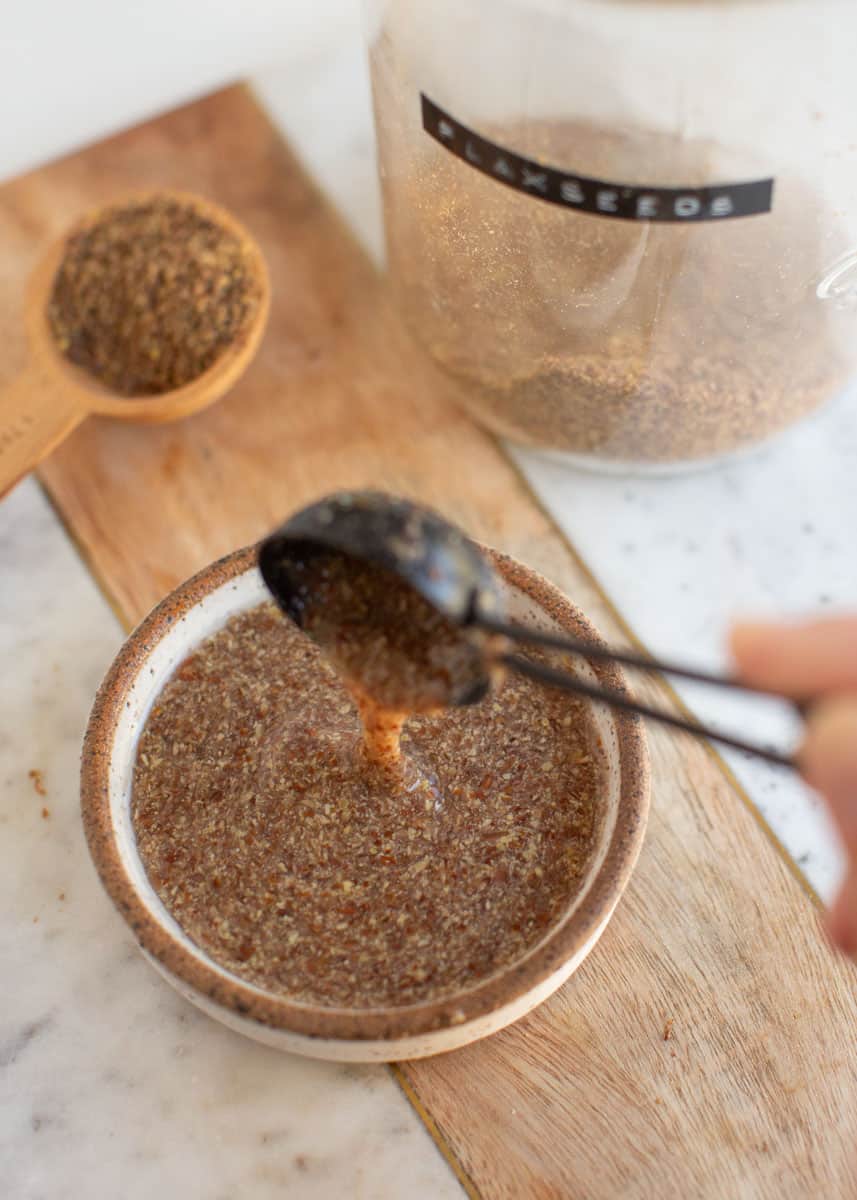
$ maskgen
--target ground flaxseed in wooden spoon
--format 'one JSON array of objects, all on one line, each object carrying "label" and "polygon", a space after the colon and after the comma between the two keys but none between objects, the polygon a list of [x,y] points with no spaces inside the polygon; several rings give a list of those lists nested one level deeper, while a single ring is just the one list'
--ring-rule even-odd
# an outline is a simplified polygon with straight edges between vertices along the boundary
[{"label": "ground flaxseed in wooden spoon", "polygon": [[251,326],[263,293],[247,247],[241,239],[195,206],[176,197],[157,195],[105,209],[70,237],[53,283],[48,309],[48,323],[57,346],[70,361],[88,371],[113,392],[129,397],[160,394],[178,389],[200,377]]}]

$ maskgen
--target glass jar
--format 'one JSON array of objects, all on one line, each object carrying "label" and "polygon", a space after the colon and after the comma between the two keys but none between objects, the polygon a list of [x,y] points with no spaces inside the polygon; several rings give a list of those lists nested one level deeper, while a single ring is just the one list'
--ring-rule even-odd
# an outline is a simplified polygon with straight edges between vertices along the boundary
[{"label": "glass jar", "polygon": [[455,380],[470,411],[491,430],[586,465],[667,469],[705,462],[761,441],[813,411],[843,388],[857,365],[857,7],[849,0],[396,0],[375,0],[371,8],[371,62],[390,278],[406,321],[432,358]]}]

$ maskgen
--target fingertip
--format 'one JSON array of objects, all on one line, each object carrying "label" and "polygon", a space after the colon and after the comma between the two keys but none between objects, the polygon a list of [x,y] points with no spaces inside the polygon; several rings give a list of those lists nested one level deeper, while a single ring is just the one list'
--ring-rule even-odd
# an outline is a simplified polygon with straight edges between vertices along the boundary
[{"label": "fingertip", "polygon": [[796,756],[801,773],[810,785],[825,795],[835,808],[845,803],[854,808],[857,797],[857,697],[838,697],[818,702],[810,711],[805,736]]},{"label": "fingertip", "polygon": [[849,958],[857,958],[857,871],[851,871],[846,877],[826,917],[826,929],[830,942]]},{"label": "fingertip", "polygon": [[755,620],[738,620],[732,625],[728,635],[728,646],[732,657],[741,672],[753,673],[762,667],[779,646],[780,628],[776,624]]},{"label": "fingertip", "polygon": [[857,921],[848,904],[843,902],[841,895],[829,911],[823,924],[823,928],[828,941],[833,947],[846,956],[850,958],[857,956]]},{"label": "fingertip", "polygon": [[729,642],[739,675],[746,682],[801,699],[830,692],[840,693],[857,689],[857,617],[820,619],[805,621],[738,621],[731,632]]}]

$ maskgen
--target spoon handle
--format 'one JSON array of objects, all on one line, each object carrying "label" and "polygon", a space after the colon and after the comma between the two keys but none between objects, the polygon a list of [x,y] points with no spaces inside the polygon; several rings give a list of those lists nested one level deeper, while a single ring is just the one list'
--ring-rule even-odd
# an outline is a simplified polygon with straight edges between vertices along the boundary
[{"label": "spoon handle", "polygon": [[45,457],[80,423],[85,414],[63,392],[61,387],[36,367],[31,367],[0,391],[0,498]]},{"label": "spoon handle", "polygon": [[500,658],[509,668],[537,682],[584,696],[592,700],[603,702],[616,709],[631,712],[673,727],[698,737],[712,740],[763,759],[775,765],[798,769],[793,756],[720,732],[703,724],[653,707],[611,690],[588,683],[571,674],[529,660],[513,654],[506,654]]},{"label": "spoon handle", "polygon": [[[613,662],[643,671],[671,675],[718,688],[781,699],[785,699],[780,693],[748,684],[730,676],[713,674],[671,661],[659,659],[630,650],[620,650],[564,635],[557,635],[520,625],[477,614],[473,624],[486,631],[504,635],[517,643],[561,650],[595,661]],[[794,701],[795,707],[803,714],[807,702]]]}]

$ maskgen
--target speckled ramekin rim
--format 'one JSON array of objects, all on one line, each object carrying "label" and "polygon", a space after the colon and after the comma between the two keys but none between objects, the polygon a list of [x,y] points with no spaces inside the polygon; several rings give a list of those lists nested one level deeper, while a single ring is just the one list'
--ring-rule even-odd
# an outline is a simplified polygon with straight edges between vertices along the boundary
[{"label": "speckled ramekin rim", "polygon": [[[183,985],[182,990],[224,1011],[225,1017],[257,1024],[259,1038],[275,1031],[328,1042],[385,1042],[418,1038],[472,1023],[481,1024],[496,1010],[512,1008],[561,972],[564,965],[580,960],[597,939],[628,882],[642,844],[649,807],[650,781],[649,757],[642,722],[631,714],[614,713],[620,770],[618,807],[613,832],[601,864],[574,912],[524,958],[467,991],[437,1000],[409,1006],[354,1010],[316,1006],[269,993],[229,977],[210,960],[200,960],[163,927],[125,869],[111,813],[109,776],[117,726],[130,689],[144,668],[150,653],[172,626],[214,590],[256,568],[256,547],[250,546],[211,564],[167,596],[126,640],[99,689],[85,734],[81,768],[82,817],[90,852],[103,885],[149,958]],[[531,569],[500,553],[486,550],[501,575],[568,631],[604,644],[587,618],[556,588]],[[600,682],[621,693],[630,693],[622,671],[612,664],[590,663]]]}]

